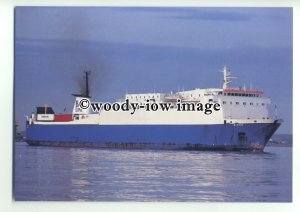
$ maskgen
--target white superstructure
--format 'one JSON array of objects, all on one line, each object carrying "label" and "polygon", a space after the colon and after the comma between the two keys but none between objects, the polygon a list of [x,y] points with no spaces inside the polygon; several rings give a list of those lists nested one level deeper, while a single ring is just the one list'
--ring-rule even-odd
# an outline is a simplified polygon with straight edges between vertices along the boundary
[{"label": "white superstructure", "polygon": [[[144,105],[147,103],[169,103],[172,105],[168,111],[164,111],[160,108],[155,111],[146,111],[145,108],[138,108],[133,115],[127,111],[106,111],[102,110],[96,114],[91,112],[91,108],[85,109],[80,109],[79,104],[82,99],[86,99],[90,100],[89,96],[85,97],[76,96],[76,99],[73,110],[73,116],[72,120],[66,121],[52,122],[52,124],[76,124],[121,125],[143,125],[147,124],[150,125],[165,124],[169,125],[190,124],[215,124],[230,123],[234,124],[253,123],[272,123],[274,120],[269,115],[267,107],[270,103],[270,99],[263,96],[263,91],[257,90],[248,90],[244,88],[229,88],[229,84],[233,78],[226,66],[224,67],[223,74],[223,88],[196,89],[192,90],[173,93],[155,93],[133,94],[126,94],[124,102],[127,98],[132,103],[139,103],[139,105]],[[180,100],[181,103],[200,103],[204,104],[209,103],[213,104],[217,103],[221,106],[219,111],[214,111],[208,115],[198,111],[177,111],[176,104]],[[42,119],[38,120],[34,119],[33,122],[41,124],[46,123]]]}]

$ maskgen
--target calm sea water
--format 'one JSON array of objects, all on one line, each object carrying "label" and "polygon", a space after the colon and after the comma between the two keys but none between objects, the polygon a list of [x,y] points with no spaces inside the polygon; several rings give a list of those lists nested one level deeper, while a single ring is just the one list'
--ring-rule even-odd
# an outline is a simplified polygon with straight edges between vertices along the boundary
[{"label": "calm sea water", "polygon": [[58,200],[97,201],[166,201],[229,202],[292,202],[292,147],[266,147],[264,153],[234,152],[192,151],[136,150],[127,150],[80,148],[40,147],[33,147],[21,142],[15,143],[14,190],[16,200]]}]

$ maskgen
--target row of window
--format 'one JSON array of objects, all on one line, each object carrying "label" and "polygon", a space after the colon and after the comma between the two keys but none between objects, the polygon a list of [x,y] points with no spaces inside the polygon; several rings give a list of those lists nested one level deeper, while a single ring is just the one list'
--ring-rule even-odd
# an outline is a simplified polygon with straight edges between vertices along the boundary
[{"label": "row of window", "polygon": [[[257,97],[261,96],[259,94],[255,94],[241,93],[224,93],[224,96],[235,96],[250,97]],[[223,92],[218,92],[218,95],[223,95]],[[213,95],[211,94],[203,94],[206,96]],[[193,94],[191,94],[190,97],[193,97]],[[189,96],[185,94],[184,94],[183,96]],[[200,97],[201,95],[199,94],[198,96]]]},{"label": "row of window", "polygon": [[[188,94],[184,94],[181,96],[188,97],[189,95]],[[190,94],[190,98],[191,97],[193,97],[193,94]],[[199,98],[201,95],[202,94],[198,94]],[[194,97],[196,96],[198,95],[194,95]]]},{"label": "row of window", "polygon": [[224,96],[236,96],[251,97],[259,97],[259,94],[254,94],[240,93],[224,93]]},{"label": "row of window", "polygon": [[[147,98],[150,99],[151,97],[151,96],[146,97],[148,96],[143,96],[144,100],[145,99]],[[131,99],[134,99],[134,96],[130,96]],[[135,99],[138,99],[138,96],[135,96]],[[139,96],[139,100],[140,98],[141,100],[142,96]],[[152,96],[152,100],[153,98],[154,100],[155,96]],[[156,97],[156,98],[159,98],[158,94]]]},{"label": "row of window", "polygon": [[[259,97],[259,94],[255,94],[239,93],[224,93],[224,96],[236,96],[251,97]],[[223,93],[224,92],[219,92],[218,95],[222,95]],[[187,94],[183,94],[183,96],[187,96],[185,97],[189,96]],[[190,94],[190,97],[194,97],[193,96],[193,94]],[[210,95],[212,94],[204,94],[205,96]],[[132,99],[135,97],[133,96],[129,97]],[[201,95],[202,94],[198,94],[199,98]],[[160,98],[159,97],[157,94],[156,98]],[[138,99],[138,96],[135,96],[136,99]],[[142,96],[140,96],[139,97],[141,100]],[[147,98],[146,96],[143,96],[144,97],[142,98]],[[154,97],[155,99],[155,96],[152,96],[153,99]],[[148,98],[150,98],[151,98],[149,95]],[[194,96],[198,96],[196,95],[194,95]]]},{"label": "row of window", "polygon": [[[254,104],[255,103],[251,102],[248,104],[253,106]],[[236,105],[239,105],[241,103],[239,102],[235,102]],[[261,103],[261,106],[265,106],[265,103]],[[245,102],[243,102],[243,105],[247,105],[247,103]],[[226,104],[226,101],[223,101],[223,104]],[[231,106],[233,104],[231,100],[230,102]],[[257,107],[259,104],[260,103],[256,103]]]}]

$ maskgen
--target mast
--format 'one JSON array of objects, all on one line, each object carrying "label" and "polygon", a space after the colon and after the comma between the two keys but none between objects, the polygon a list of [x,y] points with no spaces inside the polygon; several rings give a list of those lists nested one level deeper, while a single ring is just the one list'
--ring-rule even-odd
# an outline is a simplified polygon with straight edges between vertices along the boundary
[{"label": "mast", "polygon": [[228,89],[228,84],[232,82],[231,78],[232,79],[237,78],[235,77],[231,77],[231,75],[230,70],[226,67],[228,66],[224,66],[222,73],[223,71],[223,90]]},{"label": "mast", "polygon": [[84,71],[85,75],[86,85],[86,91],[85,89],[86,93],[85,96],[88,97],[89,97],[89,85],[88,76],[90,75],[91,71]]},{"label": "mast", "polygon": [[[90,98],[89,87],[89,76],[91,73],[91,71],[84,71],[85,87],[83,87],[84,90],[79,94],[71,94],[76,97],[75,100],[74,107],[73,105],[73,110],[72,114],[75,115],[80,115],[91,114],[91,108],[89,107],[89,103],[91,96]],[[81,105],[81,101],[85,101],[84,102],[88,101],[87,106],[88,104],[87,108],[82,108]]]},{"label": "mast", "polygon": [[85,81],[85,91],[84,89],[83,93],[79,94],[72,94],[73,96],[78,97],[82,97],[91,98],[89,94],[89,76],[91,73],[91,71],[84,71],[85,77],[84,75]]}]

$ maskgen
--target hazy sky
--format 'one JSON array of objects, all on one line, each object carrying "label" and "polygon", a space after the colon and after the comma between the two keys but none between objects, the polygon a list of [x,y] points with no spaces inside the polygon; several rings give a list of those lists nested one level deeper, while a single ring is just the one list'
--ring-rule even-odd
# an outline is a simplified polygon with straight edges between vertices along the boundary
[{"label": "hazy sky", "polygon": [[119,98],[123,98],[125,93],[155,92],[164,92],[212,87],[220,87],[222,76],[220,71],[225,63],[232,70],[232,74],[238,77],[231,87],[235,87],[252,84],[253,88],[262,89],[278,106],[278,113],[285,121],[278,131],[280,133],[292,133],[292,8],[154,8],[56,7],[16,7],[15,12],[15,87],[16,119],[22,123],[19,129],[24,129],[25,116],[34,111],[36,106],[51,105],[56,113],[63,112],[65,105],[70,113],[74,102],[72,93],[78,93],[80,88],[79,83],[83,76],[82,70],[92,70],[91,94],[94,101],[114,101]]}]

